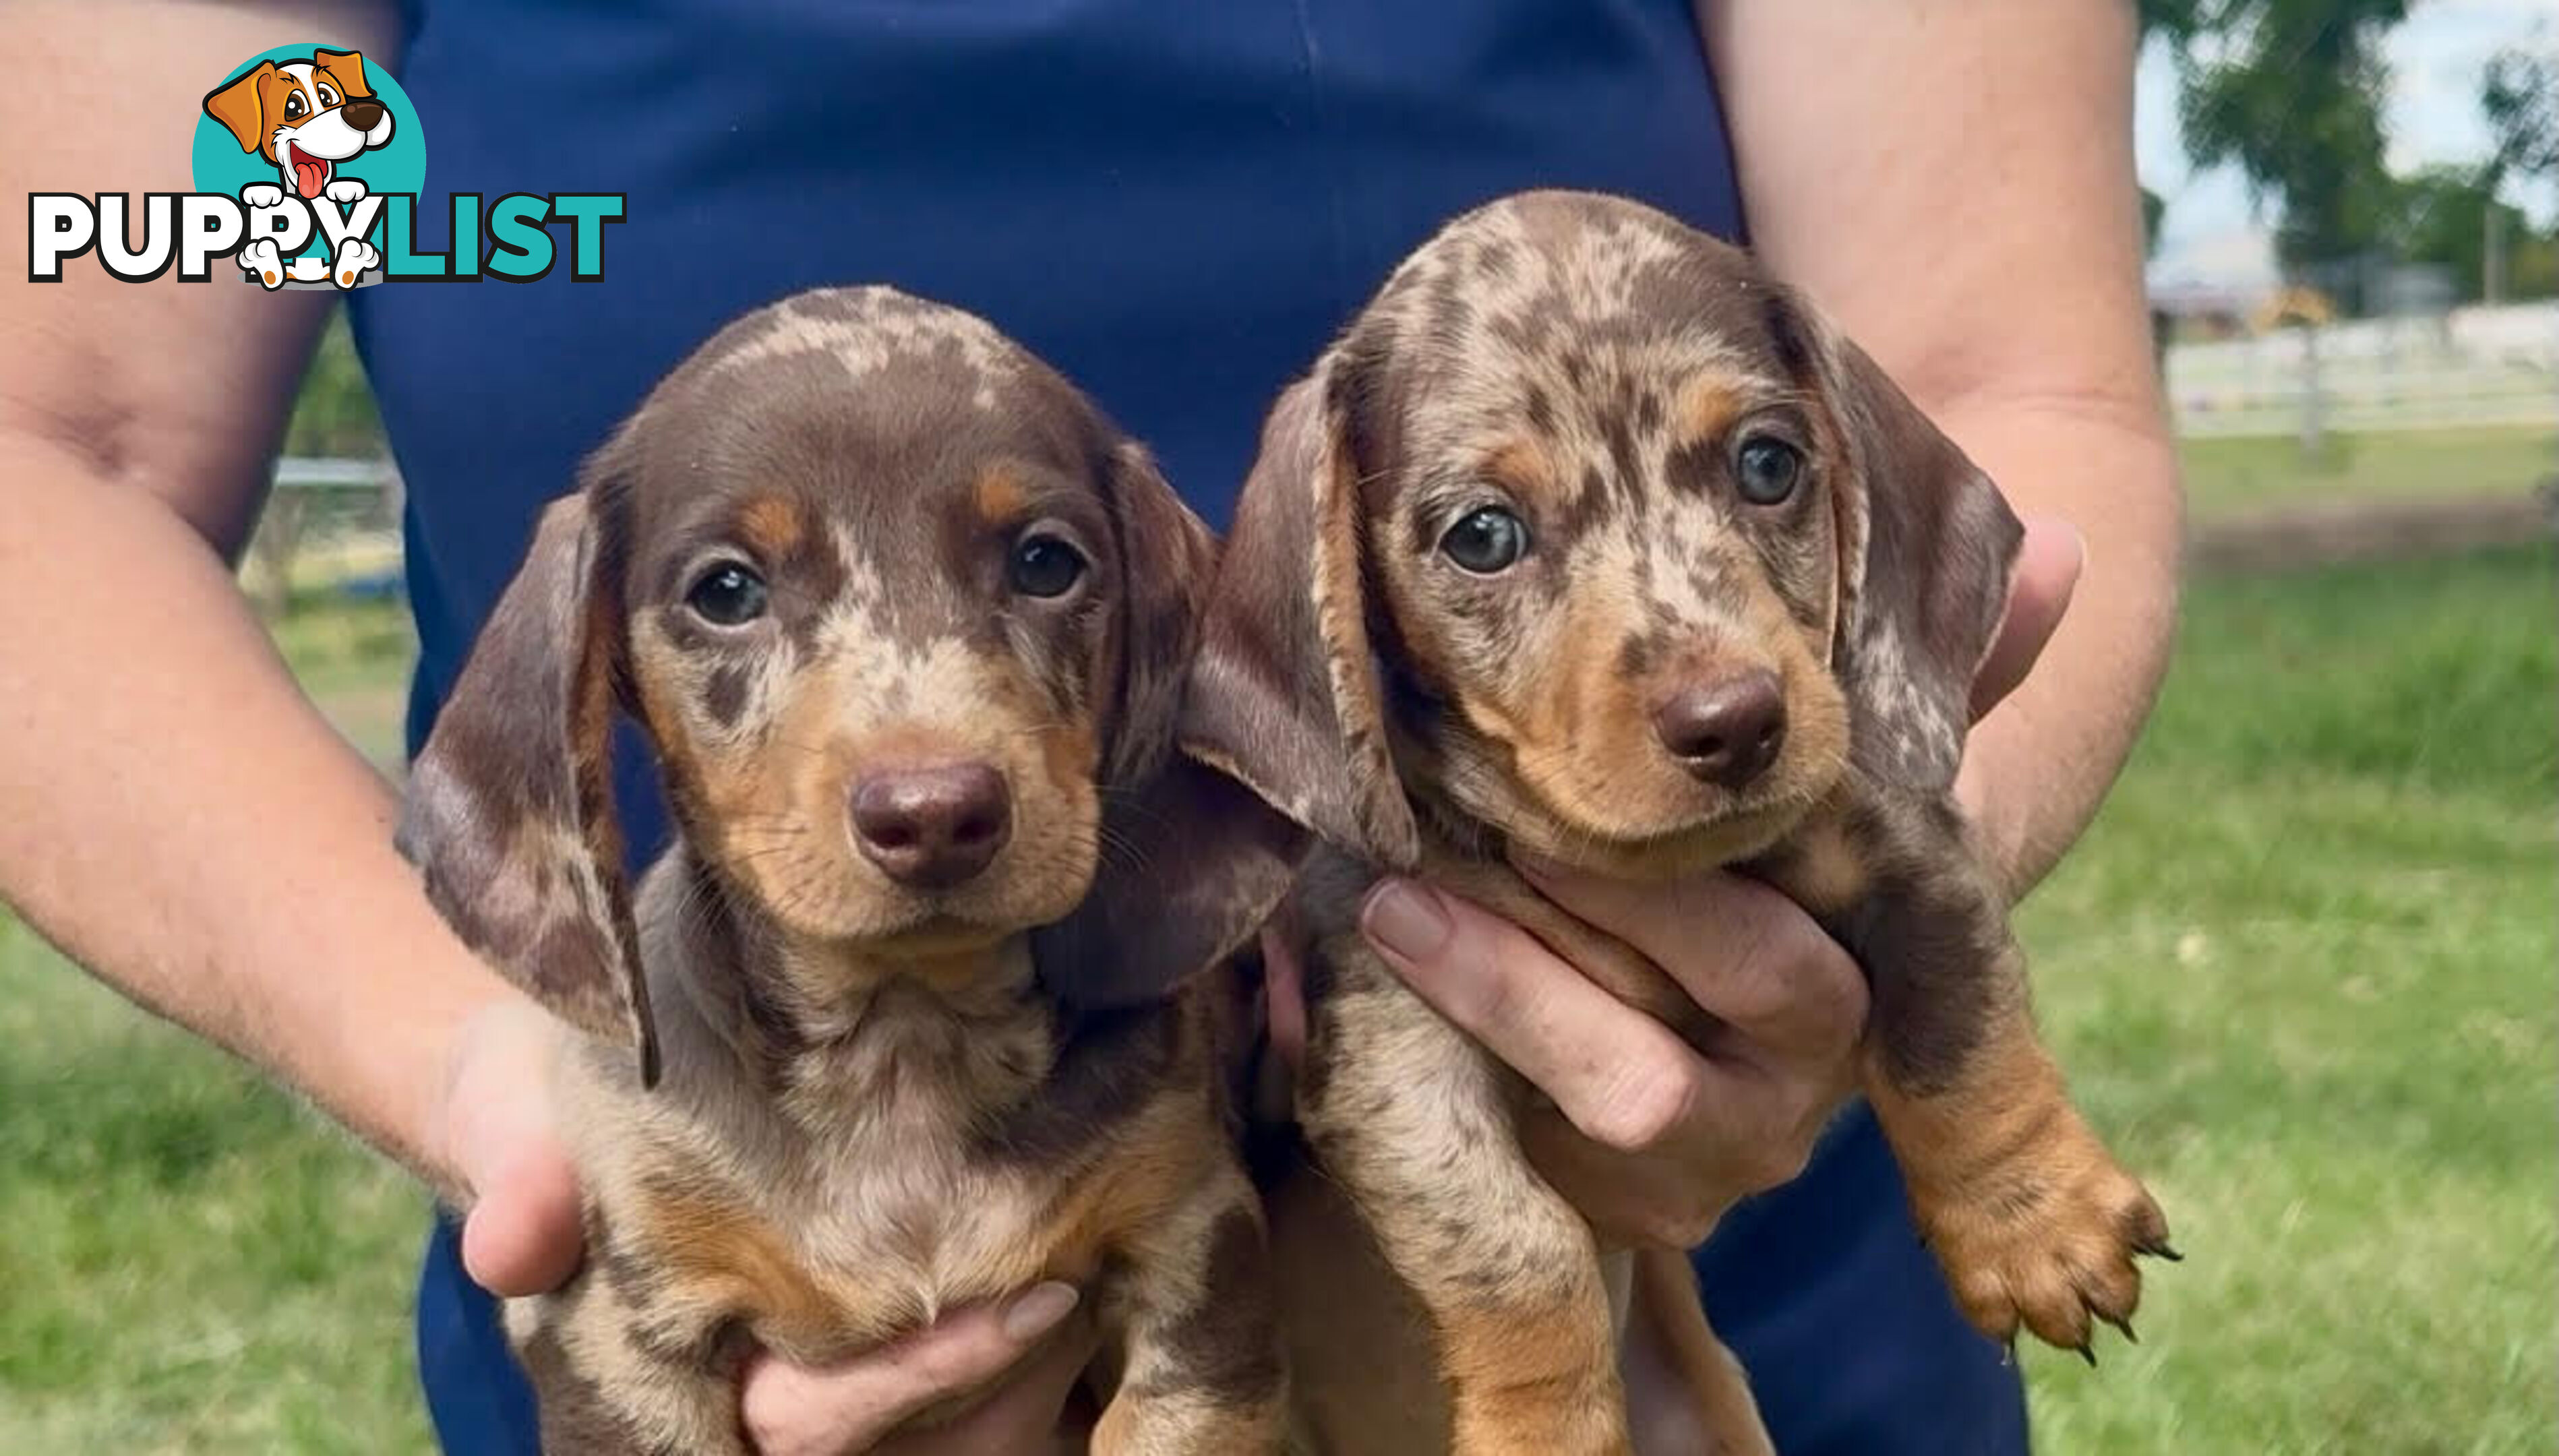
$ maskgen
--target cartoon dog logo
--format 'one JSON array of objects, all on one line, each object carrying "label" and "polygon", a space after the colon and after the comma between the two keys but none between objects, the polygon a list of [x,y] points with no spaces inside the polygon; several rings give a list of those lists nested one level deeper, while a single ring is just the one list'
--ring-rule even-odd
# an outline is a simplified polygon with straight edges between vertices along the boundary
[{"label": "cartoon dog logo", "polygon": [[[352,205],[368,195],[362,180],[337,177],[338,165],[390,141],[394,125],[391,110],[369,87],[362,53],[317,49],[309,62],[264,62],[204,97],[204,110],[229,130],[244,152],[255,153],[277,167],[281,185],[255,184],[241,190],[240,200],[252,209],[281,205],[287,188],[307,203],[325,196],[332,203]],[[240,249],[238,264],[272,290],[288,276],[315,283],[324,273],[318,259],[298,260],[290,271],[273,240],[261,238]],[[342,241],[324,272],[345,286],[381,261],[376,249],[357,236]]]}]

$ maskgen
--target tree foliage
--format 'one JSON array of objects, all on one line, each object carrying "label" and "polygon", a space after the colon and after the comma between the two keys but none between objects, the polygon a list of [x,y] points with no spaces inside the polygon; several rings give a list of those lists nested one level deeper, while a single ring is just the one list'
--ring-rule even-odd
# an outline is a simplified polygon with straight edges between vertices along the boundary
[{"label": "tree foliage", "polygon": [[2534,230],[2522,210],[2499,201],[2494,167],[2436,166],[2424,168],[2396,184],[2384,245],[2402,261],[2437,263],[2449,269],[2460,298],[2477,299],[2484,295],[2490,213],[2501,229],[2504,258],[2503,297],[2512,298],[2548,297],[2559,290],[2559,229]]},{"label": "tree foliage", "polygon": [[372,457],[383,453],[382,433],[371,390],[341,310],[334,310],[300,387],[283,449],[287,456]]},{"label": "tree foliage", "polygon": [[2491,184],[2508,176],[2536,179],[2559,179],[2559,50],[2538,54],[2510,47],[2492,57],[2484,73],[2481,102],[2498,146],[2489,164]]},{"label": "tree foliage", "polygon": [[2317,264],[2358,256],[2383,240],[2392,200],[2381,119],[2388,75],[2379,43],[2407,14],[2409,0],[2141,0],[2142,21],[2175,49],[2180,77],[2180,112],[2187,150],[2198,166],[2237,165],[2259,204],[2277,210],[2275,248],[2279,263],[2298,276]]}]

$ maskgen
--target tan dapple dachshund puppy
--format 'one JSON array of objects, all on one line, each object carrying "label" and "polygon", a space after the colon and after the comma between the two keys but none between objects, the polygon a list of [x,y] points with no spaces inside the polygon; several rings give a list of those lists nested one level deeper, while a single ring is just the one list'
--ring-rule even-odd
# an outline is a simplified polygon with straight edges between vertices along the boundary
[{"label": "tan dapple dachshund puppy", "polygon": [[[1302,836],[1240,790],[1172,754],[1172,727],[1214,548],[1146,456],[1062,377],[974,316],[877,288],[807,292],[736,321],[683,362],[590,460],[580,492],[555,504],[468,660],[412,777],[401,837],[438,908],[474,949],[559,1016],[556,1090],[584,1193],[588,1260],[562,1290],[508,1303],[504,1319],[535,1386],[546,1453],[743,1453],[735,1377],[751,1347],[823,1364],[916,1330],[945,1310],[1054,1279],[1081,1285],[1106,1334],[1096,1451],[1210,1456],[1276,1449],[1283,1394],[1260,1208],[1238,1159],[1227,1075],[1250,1028],[1233,974],[1213,974],[1284,891]],[[628,896],[607,757],[617,711],[637,720],[655,751],[679,837]]]},{"label": "tan dapple dachshund puppy", "polygon": [[[2082,1121],[2034,1031],[2002,888],[1952,798],[1972,679],[2000,625],[2021,528],[1992,485],[1857,348],[1744,254],[1633,202],[1543,192],[1504,200],[1457,219],[1411,257],[1273,413],[1214,589],[1180,738],[1323,840],[1301,888],[1309,1024],[1298,1118],[1321,1170],[1344,1189],[1432,1339],[1450,1444],[1468,1455],[1563,1456],[1629,1448],[1609,1306],[1593,1233],[1524,1160],[1514,1126],[1532,1092],[1403,985],[1357,934],[1360,897],[1385,872],[1418,874],[1519,922],[1617,995],[1701,1040],[1710,1020],[1657,966],[1546,902],[1508,867],[1514,851],[1636,882],[1731,865],[1784,889],[1854,955],[1873,987],[1861,1082],[1906,1176],[1917,1222],[1972,1322],[2002,1341],[2019,1327],[2084,1351],[2092,1317],[2122,1323],[2137,1303],[2136,1253],[2170,1253],[2161,1211]],[[1716,1437],[1730,1451],[1767,1448],[1736,1368],[1692,1314],[1669,1342]],[[1675,1253],[1639,1259],[1655,1296],[1694,1289]],[[1335,1421],[1325,1444],[1362,1449],[1360,1421]]]}]

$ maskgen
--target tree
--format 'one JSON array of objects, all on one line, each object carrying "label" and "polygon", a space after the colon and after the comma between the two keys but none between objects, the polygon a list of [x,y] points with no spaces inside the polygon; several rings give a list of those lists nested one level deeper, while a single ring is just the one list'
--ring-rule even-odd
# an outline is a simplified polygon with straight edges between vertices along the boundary
[{"label": "tree", "polygon": [[2552,237],[2535,233],[2521,210],[2497,200],[2495,166],[2477,167],[2431,166],[2396,184],[2387,241],[2402,261],[2437,263],[2450,269],[2461,298],[2478,299],[2484,294],[2488,234],[2499,232],[2505,249],[2503,291],[2507,297],[2547,296],[2554,288],[2553,269],[2559,266]]},{"label": "tree", "polygon": [[2237,165],[2257,202],[2279,207],[2275,245],[2278,262],[2295,278],[2306,278],[2317,264],[2353,260],[2383,241],[2393,191],[2386,169],[2380,117],[2388,73],[2379,56],[2379,42],[2406,16],[2409,0],[2141,0],[2142,21],[2174,46],[2180,76],[2180,113],[2188,153],[2199,166]]},{"label": "tree", "polygon": [[294,456],[377,457],[386,453],[376,405],[341,309],[335,309],[303,379],[283,453]]},{"label": "tree", "polygon": [[2481,103],[2498,143],[2489,165],[2491,186],[2511,176],[2538,179],[2559,178],[2559,51],[2537,55],[2509,47],[2492,57],[2484,73]]}]

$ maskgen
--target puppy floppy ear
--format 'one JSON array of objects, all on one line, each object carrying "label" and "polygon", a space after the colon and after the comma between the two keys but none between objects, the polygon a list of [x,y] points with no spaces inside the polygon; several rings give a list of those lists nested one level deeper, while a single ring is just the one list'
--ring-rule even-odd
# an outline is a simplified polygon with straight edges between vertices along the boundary
[{"label": "puppy floppy ear", "polygon": [[350,97],[372,95],[361,52],[339,52],[317,49],[314,55],[314,64],[339,81],[342,94]]},{"label": "puppy floppy ear", "polygon": [[1123,441],[1110,452],[1105,486],[1122,574],[1118,684],[1106,735],[1105,781],[1117,784],[1141,782],[1173,757],[1174,728],[1186,674],[1217,556],[1216,542],[1204,524],[1182,504],[1142,445]]},{"label": "puppy floppy ear", "polygon": [[1280,396],[1265,427],[1261,452],[1242,492],[1235,527],[1214,585],[1185,698],[1180,739],[1185,750],[1233,777],[1321,838],[1396,870],[1411,869],[1421,856],[1417,825],[1390,757],[1380,673],[1368,631],[1369,586],[1349,418],[1352,368],[1338,351]]},{"label": "puppy floppy ear", "polygon": [[272,62],[261,62],[258,66],[205,96],[202,109],[229,130],[244,152],[259,152],[266,142],[261,86],[266,78],[277,72]]},{"label": "puppy floppy ear", "polygon": [[1968,726],[1971,684],[2004,619],[2024,529],[1993,483],[1947,438],[1864,352],[1815,315],[1823,389],[1847,445],[1851,467],[1835,491],[1840,610],[1832,660],[1852,703],[1852,758],[1863,771],[1882,781],[1934,793],[1952,788]]},{"label": "puppy floppy ear", "polygon": [[398,837],[401,850],[421,868],[428,897],[464,943],[505,976],[583,1033],[639,1051],[644,1083],[657,1081],[658,1053],[623,863],[622,839],[611,792],[610,736],[622,633],[617,597],[587,494],[555,501],[543,514],[527,558],[484,628],[411,772]]},{"label": "puppy floppy ear", "polygon": [[1122,579],[1117,695],[1107,719],[1101,784],[1103,814],[1099,868],[1088,896],[1067,919],[1033,933],[1034,956],[1044,983],[1069,1006],[1104,1010],[1159,999],[1184,979],[1225,959],[1259,929],[1292,879],[1303,841],[1294,827],[1230,782],[1173,752],[1174,723],[1216,553],[1208,531],[1171,492],[1142,448],[1125,443],[1113,452],[1107,480]]}]

